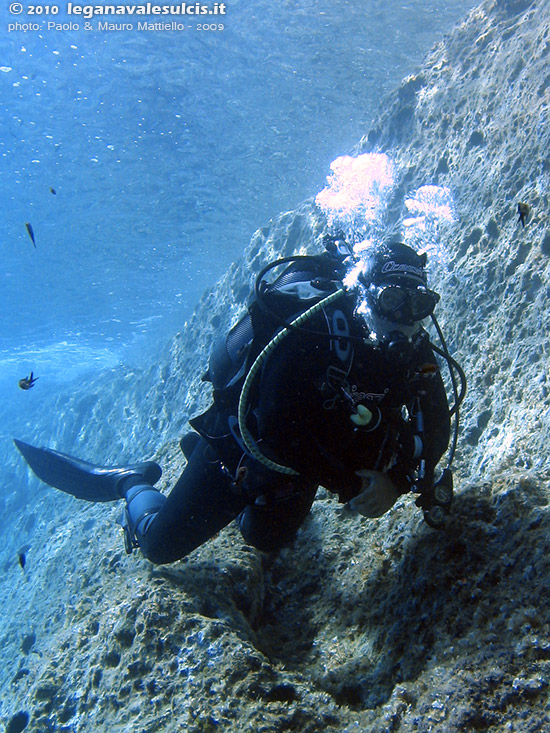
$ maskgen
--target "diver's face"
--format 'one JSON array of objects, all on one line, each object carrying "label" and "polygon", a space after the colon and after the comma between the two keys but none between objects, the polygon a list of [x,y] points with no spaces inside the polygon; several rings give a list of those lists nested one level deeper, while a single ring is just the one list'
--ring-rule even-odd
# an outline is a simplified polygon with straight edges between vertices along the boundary
[{"label": "diver's face", "polygon": [[413,342],[422,327],[422,321],[417,321],[409,325],[382,317],[376,312],[372,306],[368,306],[360,312],[368,333],[365,342],[380,350],[384,356],[386,367],[390,373],[395,374],[409,366],[413,352]]},{"label": "diver's face", "polygon": [[401,335],[398,337],[407,340],[412,339],[422,327],[422,321],[416,321],[408,324],[383,317],[372,307],[367,307],[361,314],[368,331],[368,339],[375,345],[381,346],[395,340],[396,334]]}]

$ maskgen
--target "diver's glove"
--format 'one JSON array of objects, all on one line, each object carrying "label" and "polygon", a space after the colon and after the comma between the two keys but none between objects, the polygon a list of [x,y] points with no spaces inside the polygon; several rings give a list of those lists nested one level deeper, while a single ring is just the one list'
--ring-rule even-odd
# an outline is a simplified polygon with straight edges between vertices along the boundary
[{"label": "diver's glove", "polygon": [[363,469],[355,473],[361,478],[362,486],[361,492],[355,497],[349,501],[349,506],[353,511],[370,518],[380,517],[392,507],[399,496],[401,492],[396,488],[387,473]]}]

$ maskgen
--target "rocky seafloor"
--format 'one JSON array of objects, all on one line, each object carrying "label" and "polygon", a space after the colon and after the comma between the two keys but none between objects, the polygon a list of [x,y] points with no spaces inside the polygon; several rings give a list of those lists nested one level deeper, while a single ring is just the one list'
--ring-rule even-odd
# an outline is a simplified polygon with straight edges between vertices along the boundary
[{"label": "rocky seafloor", "polygon": [[[385,152],[395,161],[398,180],[388,219],[397,227],[405,194],[428,182],[452,189],[458,220],[441,232],[448,239],[449,264],[437,271],[438,315],[451,349],[469,376],[455,475],[456,497],[448,527],[439,533],[426,526],[409,496],[378,521],[353,517],[321,489],[311,515],[292,546],[271,557],[246,546],[233,526],[180,562],[157,568],[138,555],[126,556],[116,523],[121,507],[82,503],[31,481],[17,493],[6,492],[1,511],[15,521],[3,547],[0,715],[8,731],[264,731],[538,731],[550,729],[550,511],[549,297],[550,293],[550,5],[545,1],[489,0],[471,13],[382,104],[380,115],[355,152]],[[195,313],[153,367],[106,373],[73,396],[48,404],[54,447],[108,463],[142,456],[155,457],[164,466],[163,487],[168,490],[184,464],[177,444],[188,418],[209,403],[208,389],[199,382],[213,338],[228,327],[242,309],[254,274],[273,257],[309,248],[325,223],[311,201],[285,214],[255,234],[243,257],[199,304]],[[6,485],[24,483],[15,455],[3,478]],[[518,221],[517,202],[527,202],[531,211],[525,228]],[[43,441],[30,418],[23,439]],[[29,546],[24,572],[15,559],[23,542]]]}]

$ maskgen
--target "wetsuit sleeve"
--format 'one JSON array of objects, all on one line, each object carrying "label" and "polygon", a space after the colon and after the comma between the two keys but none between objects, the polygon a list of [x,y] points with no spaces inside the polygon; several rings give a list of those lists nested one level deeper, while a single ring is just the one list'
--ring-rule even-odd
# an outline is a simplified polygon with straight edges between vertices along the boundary
[{"label": "wetsuit sleeve", "polygon": [[[416,367],[411,371],[417,375],[409,382],[410,392],[406,402],[412,412],[411,421],[402,424],[397,442],[396,461],[388,473],[397,488],[403,492],[408,491],[414,482],[420,491],[430,490],[433,485],[436,466],[447,449],[450,435],[450,420],[447,396],[435,356],[426,338],[415,354]],[[414,436],[418,434],[422,441],[422,452],[420,458],[416,457]],[[417,474],[420,459],[424,459],[425,469],[423,481],[419,482]],[[418,432],[418,409],[421,413],[423,428],[420,436]]]}]

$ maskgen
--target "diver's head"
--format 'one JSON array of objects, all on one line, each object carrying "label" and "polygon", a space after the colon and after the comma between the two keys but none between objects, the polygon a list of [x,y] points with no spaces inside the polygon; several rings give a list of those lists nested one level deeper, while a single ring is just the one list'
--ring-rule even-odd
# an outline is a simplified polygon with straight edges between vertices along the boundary
[{"label": "diver's head", "polygon": [[344,281],[347,288],[355,290],[357,298],[355,314],[362,319],[368,333],[367,337],[370,342],[382,349],[392,370],[405,367],[412,356],[414,342],[422,330],[422,321],[432,313],[439,298],[438,294],[427,288],[426,255],[419,255],[412,248],[399,242],[370,246],[360,251],[359,260],[355,260]]},{"label": "diver's head", "polygon": [[378,247],[366,254],[359,279],[365,288],[364,293],[368,307],[376,318],[396,324],[397,330],[407,331],[432,314],[440,296],[427,288],[426,261],[426,254],[419,255],[410,247],[399,242],[392,243]]}]

